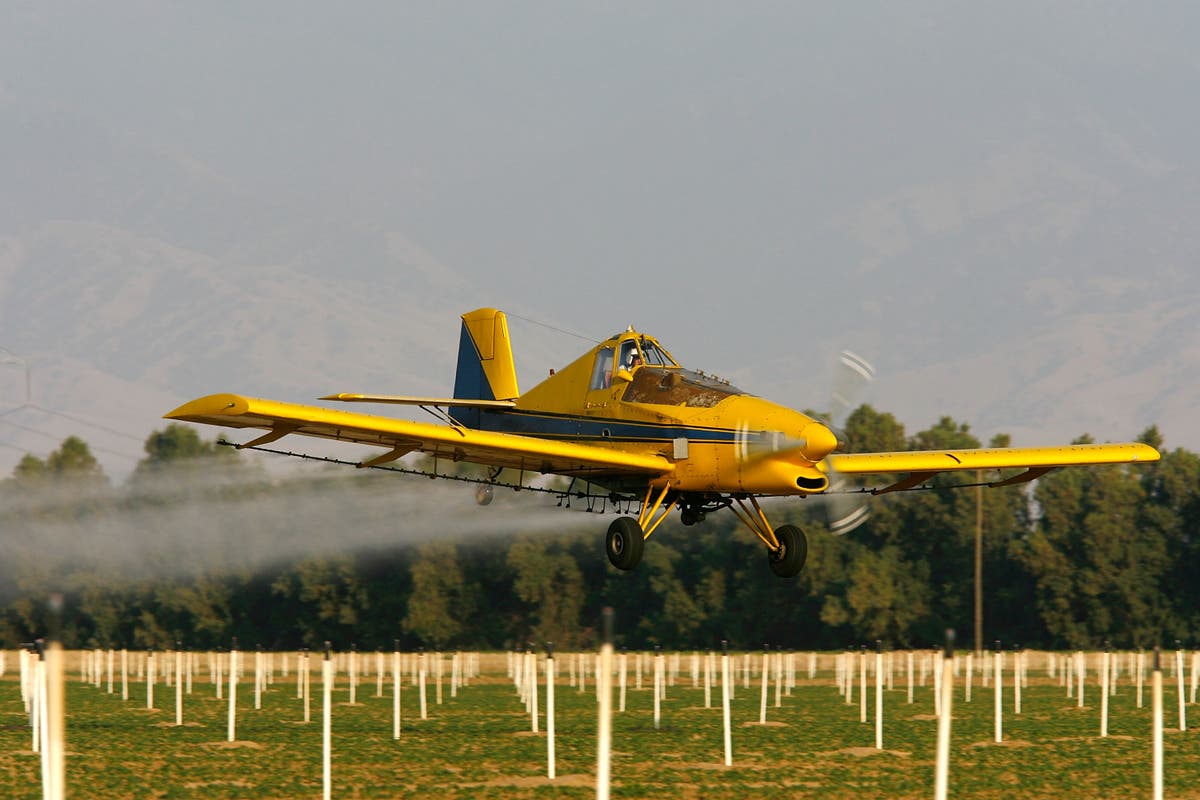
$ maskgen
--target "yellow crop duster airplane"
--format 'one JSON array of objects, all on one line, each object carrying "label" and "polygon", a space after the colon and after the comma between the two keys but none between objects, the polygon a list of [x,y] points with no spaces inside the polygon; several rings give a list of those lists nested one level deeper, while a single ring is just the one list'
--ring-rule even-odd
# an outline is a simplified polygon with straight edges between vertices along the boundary
[{"label": "yellow crop duster airplane", "polygon": [[[492,484],[522,488],[527,472],[571,477],[571,488],[557,492],[561,498],[586,497],[637,509],[637,516],[619,516],[609,527],[606,540],[607,557],[618,569],[630,570],[640,562],[645,541],[676,506],[686,526],[702,521],[706,514],[728,506],[766,547],[772,572],[784,578],[799,574],[807,557],[807,538],[796,525],[772,526],[759,504],[759,497],[823,494],[831,488],[831,474],[897,476],[871,494],[914,489],[939,472],[1017,469],[1024,471],[986,485],[1003,486],[1029,481],[1059,467],[1157,461],[1158,451],[1141,443],[1079,445],[1056,447],[838,454],[838,439],[830,427],[802,413],[740,391],[726,382],[682,367],[653,337],[630,329],[609,338],[526,393],[519,393],[505,314],[492,308],[463,314],[454,396],[450,399],[337,393],[322,400],[418,405],[439,417],[433,424],[225,394],[209,395],[167,413],[166,418],[266,432],[236,447],[265,450],[268,443],[295,434],[383,447],[386,452],[354,465],[381,468],[407,454],[420,451],[433,457],[435,477],[438,461],[469,462],[493,468],[475,495],[481,504],[490,502]],[[502,469],[521,471],[516,484],[499,480]],[[587,484],[587,492],[573,490],[578,481]]]}]

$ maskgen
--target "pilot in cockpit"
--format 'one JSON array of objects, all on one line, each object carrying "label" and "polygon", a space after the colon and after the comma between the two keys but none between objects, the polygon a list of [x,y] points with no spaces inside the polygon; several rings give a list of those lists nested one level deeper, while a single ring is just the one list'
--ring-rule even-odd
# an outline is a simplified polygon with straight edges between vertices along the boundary
[{"label": "pilot in cockpit", "polygon": [[639,350],[635,342],[631,341],[627,341],[622,346],[622,355],[620,363],[621,367],[626,370],[631,371],[636,367],[642,365],[643,361]]}]

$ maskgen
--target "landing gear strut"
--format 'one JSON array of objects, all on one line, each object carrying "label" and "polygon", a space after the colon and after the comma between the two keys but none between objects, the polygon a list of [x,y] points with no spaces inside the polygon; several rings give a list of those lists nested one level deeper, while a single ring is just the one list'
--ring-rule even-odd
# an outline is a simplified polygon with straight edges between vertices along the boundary
[{"label": "landing gear strut", "polygon": [[769,565],[774,574],[783,578],[793,577],[801,572],[807,557],[807,538],[801,529],[793,525],[783,525],[777,529],[773,529],[754,496],[749,496],[750,508],[741,497],[734,497],[738,507],[730,506],[742,523],[748,528],[767,546]]},{"label": "landing gear strut", "polygon": [[678,502],[676,498],[665,504],[670,487],[667,483],[661,489],[653,500],[654,487],[648,487],[637,519],[630,517],[620,517],[610,525],[606,539],[606,551],[611,564],[619,569],[626,571],[633,569],[640,561],[644,550],[644,542],[662,522]]}]

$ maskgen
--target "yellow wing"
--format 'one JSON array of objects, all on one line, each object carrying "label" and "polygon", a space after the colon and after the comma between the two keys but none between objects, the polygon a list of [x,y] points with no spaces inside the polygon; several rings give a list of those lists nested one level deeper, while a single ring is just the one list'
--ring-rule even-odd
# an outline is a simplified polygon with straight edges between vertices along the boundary
[{"label": "yellow wing", "polygon": [[439,458],[535,472],[588,476],[622,474],[669,475],[674,466],[661,455],[631,453],[595,446],[396,419],[227,394],[216,394],[193,400],[167,414],[165,418],[236,428],[262,429],[267,433],[238,447],[258,447],[292,433],[388,448],[388,452],[364,462],[362,466],[376,466],[417,451],[434,455]]},{"label": "yellow wing", "polygon": [[834,470],[844,475],[910,473],[907,477],[873,493],[879,494],[911,488],[938,473],[949,471],[970,471],[1020,468],[1026,471],[1012,477],[988,484],[992,486],[1010,485],[1032,480],[1060,467],[1159,461],[1160,455],[1153,447],[1139,443],[1096,444],[1035,448],[1003,448],[846,454],[833,454],[827,459]]}]

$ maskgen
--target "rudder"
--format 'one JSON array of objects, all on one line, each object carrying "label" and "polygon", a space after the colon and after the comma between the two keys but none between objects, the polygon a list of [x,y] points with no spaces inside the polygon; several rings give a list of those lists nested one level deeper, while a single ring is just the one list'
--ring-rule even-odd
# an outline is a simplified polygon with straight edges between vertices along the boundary
[{"label": "rudder", "polygon": [[[495,309],[482,308],[463,315],[454,392],[454,398],[489,400],[513,400],[519,396],[519,392],[506,318],[503,312]],[[452,416],[470,427],[478,427],[479,410],[459,408],[451,409]]]}]

